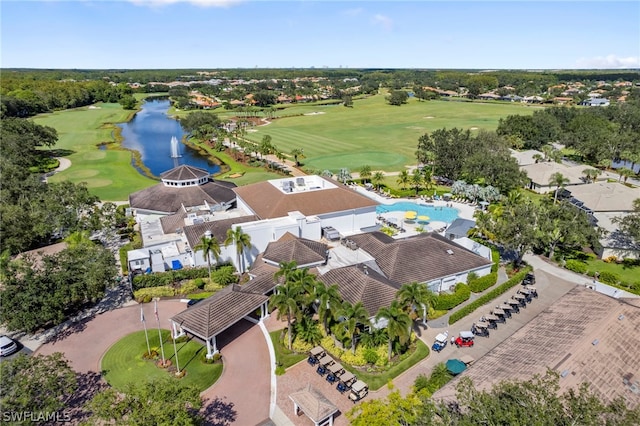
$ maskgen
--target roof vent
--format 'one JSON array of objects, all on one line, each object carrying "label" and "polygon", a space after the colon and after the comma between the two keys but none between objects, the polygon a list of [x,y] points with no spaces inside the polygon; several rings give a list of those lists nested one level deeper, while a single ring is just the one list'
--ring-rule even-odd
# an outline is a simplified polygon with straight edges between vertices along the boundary
[{"label": "roof vent", "polygon": [[453,255],[454,253],[451,249],[447,249],[446,251],[449,255]]},{"label": "roof vent", "polygon": [[363,266],[363,270],[365,274],[366,275],[370,274],[368,272],[368,266],[366,265]]}]

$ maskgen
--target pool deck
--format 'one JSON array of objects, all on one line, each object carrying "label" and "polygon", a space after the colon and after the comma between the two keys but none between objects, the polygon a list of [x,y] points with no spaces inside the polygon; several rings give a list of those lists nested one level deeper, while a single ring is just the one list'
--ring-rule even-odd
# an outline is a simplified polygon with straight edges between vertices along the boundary
[{"label": "pool deck", "polygon": [[[390,205],[401,202],[407,202],[422,206],[435,207],[451,207],[458,210],[458,217],[466,219],[475,220],[473,216],[479,207],[453,201],[435,200],[426,202],[418,198],[393,198],[385,197],[359,186],[351,186],[355,191],[372,199],[378,202],[382,205]],[[397,211],[393,212],[386,212],[379,214],[384,218],[395,222],[406,231],[396,235],[397,239],[419,234],[417,227],[421,225],[418,221],[404,221],[404,211]],[[430,221],[425,227],[425,231],[433,230],[437,230],[449,225],[449,223],[434,221]]]}]

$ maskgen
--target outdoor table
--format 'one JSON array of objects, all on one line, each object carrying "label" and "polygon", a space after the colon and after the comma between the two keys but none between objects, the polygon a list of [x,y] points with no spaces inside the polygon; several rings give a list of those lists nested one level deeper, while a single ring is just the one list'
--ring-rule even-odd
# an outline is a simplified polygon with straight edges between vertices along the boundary
[{"label": "outdoor table", "polygon": [[337,363],[334,363],[334,364],[328,367],[329,371],[335,375],[339,375],[344,369],[341,364]]},{"label": "outdoor table", "polygon": [[344,383],[348,385],[353,381],[355,381],[356,378],[354,374],[348,371],[344,371],[346,372],[340,377],[340,380]]},{"label": "outdoor table", "polygon": [[326,355],[319,360],[320,364],[326,366],[330,365],[334,363],[334,361],[332,357],[328,355]]},{"label": "outdoor table", "polygon": [[325,353],[324,349],[320,346],[318,346],[310,350],[311,355],[317,357],[324,354]]}]

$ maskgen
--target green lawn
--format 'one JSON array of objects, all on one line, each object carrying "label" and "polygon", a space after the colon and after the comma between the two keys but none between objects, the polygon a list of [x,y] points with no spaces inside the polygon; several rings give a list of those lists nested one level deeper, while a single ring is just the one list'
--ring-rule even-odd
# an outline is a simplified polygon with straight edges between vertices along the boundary
[{"label": "green lawn", "polygon": [[415,154],[418,138],[423,134],[442,128],[472,128],[492,130],[496,128],[500,118],[512,114],[523,114],[532,113],[534,109],[517,104],[438,101],[421,102],[411,98],[408,104],[398,107],[391,106],[386,103],[383,95],[377,95],[365,99],[354,101],[354,108],[339,106],[312,106],[304,105],[278,112],[278,114],[308,114],[313,112],[321,114],[295,116],[274,120],[271,124],[254,128],[246,137],[258,143],[264,135],[270,135],[275,146],[282,151],[288,152],[295,148],[304,148],[304,166],[320,170],[328,169],[335,172],[344,167],[356,172],[362,165],[370,165],[374,170],[399,171],[406,165],[415,163]]},{"label": "green lawn", "polygon": [[[640,283],[640,266],[630,267],[626,266],[623,264],[618,264],[614,262],[608,263],[598,259],[592,259],[587,261],[589,271],[597,272],[601,273],[606,271],[617,275],[621,281],[630,284]],[[634,291],[624,287],[628,291]]]},{"label": "green lawn", "polygon": [[[101,364],[101,368],[105,380],[116,389],[123,390],[126,384],[150,380],[171,375],[166,369],[158,368],[153,361],[143,359],[142,355],[146,352],[147,348],[144,331],[139,331],[126,336],[112,346],[103,357]],[[181,370],[186,368],[187,374],[179,382],[194,385],[202,391],[210,387],[220,376],[222,372],[222,364],[206,364],[201,360],[206,352],[206,347],[196,341],[190,341],[176,344],[178,351],[178,359]],[[176,365],[174,347],[168,330],[162,330],[164,345],[165,357],[170,360]],[[156,348],[160,352],[158,330],[151,327],[148,331],[150,345],[152,349]]]},{"label": "green lawn", "polygon": [[276,358],[276,365],[284,368],[285,369],[290,367],[307,358],[307,354],[300,354],[290,351],[284,346],[279,342],[279,337],[282,332],[286,333],[286,329],[271,332],[270,337],[272,341]]},{"label": "green lawn", "polygon": [[101,143],[110,143],[115,141],[116,123],[127,121],[133,111],[124,111],[119,104],[105,104],[99,103],[94,110],[84,107],[40,115],[32,119],[38,124],[52,127],[57,130],[59,138],[54,149],[69,151],[69,155],[63,155],[72,162],[72,167],[49,178],[52,183],[66,180],[76,183],[85,182],[92,193],[104,201],[118,201],[127,200],[129,193],[151,186],[157,182],[139,174],[131,165],[131,151],[112,149],[100,150],[97,145]]}]

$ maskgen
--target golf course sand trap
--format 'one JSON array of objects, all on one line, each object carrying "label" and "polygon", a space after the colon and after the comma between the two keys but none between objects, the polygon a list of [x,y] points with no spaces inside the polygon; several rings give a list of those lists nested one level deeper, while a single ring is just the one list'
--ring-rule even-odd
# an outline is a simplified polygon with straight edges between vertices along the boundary
[{"label": "golf course sand trap", "polygon": [[431,116],[427,116],[423,118],[428,119],[432,119],[436,117]]},{"label": "golf course sand trap", "polygon": [[318,115],[325,114],[325,112],[312,112],[310,113],[306,113],[303,115],[307,116]]},{"label": "golf course sand trap", "polygon": [[470,127],[470,130],[478,130],[478,127]]}]

